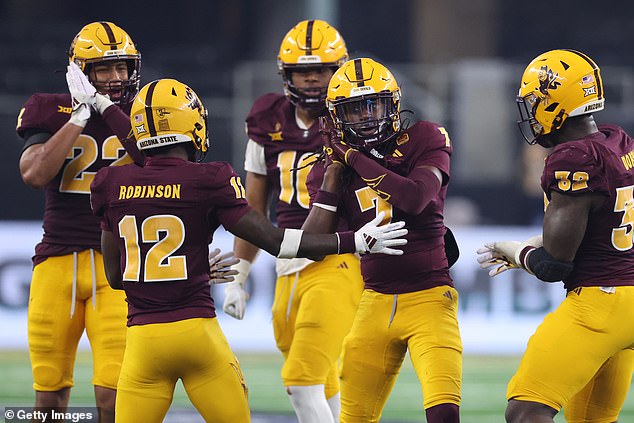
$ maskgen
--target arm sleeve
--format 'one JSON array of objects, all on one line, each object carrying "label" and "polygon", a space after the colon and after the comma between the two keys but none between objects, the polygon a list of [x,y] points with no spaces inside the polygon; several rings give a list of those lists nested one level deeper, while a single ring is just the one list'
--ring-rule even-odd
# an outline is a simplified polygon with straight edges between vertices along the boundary
[{"label": "arm sleeve", "polygon": [[23,137],[25,141],[23,146],[22,151],[23,152],[29,147],[36,144],[41,144],[47,142],[51,138],[51,134],[46,132],[40,132],[36,130],[25,130]]},{"label": "arm sleeve", "polygon": [[266,175],[267,171],[264,150],[263,146],[250,139],[249,139],[246,147],[244,167],[245,171],[261,175]]},{"label": "arm sleeve", "polygon": [[136,164],[143,165],[145,158],[136,145],[133,137],[131,137],[131,129],[130,118],[122,109],[115,105],[112,105],[107,108],[103,114],[103,118],[108,126],[117,137],[128,154]]},{"label": "arm sleeve", "polygon": [[417,167],[407,176],[401,176],[382,166],[369,157],[357,152],[350,157],[349,164],[366,183],[385,200],[397,208],[411,215],[419,215],[429,203],[440,191],[441,183],[433,172],[427,168]]}]

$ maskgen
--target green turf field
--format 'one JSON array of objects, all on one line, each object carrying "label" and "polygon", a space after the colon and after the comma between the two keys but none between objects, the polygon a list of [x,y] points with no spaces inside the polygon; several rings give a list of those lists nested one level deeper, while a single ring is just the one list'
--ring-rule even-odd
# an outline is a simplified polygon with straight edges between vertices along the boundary
[{"label": "green turf field", "polygon": [[[506,383],[515,370],[519,361],[519,357],[486,357],[466,356],[464,362],[463,401],[461,412],[463,423],[483,423],[502,422],[505,405],[505,395]],[[292,413],[292,409],[280,382],[279,372],[281,364],[280,354],[238,354],[249,388],[249,397],[251,408],[254,412],[266,412],[282,414]],[[0,351],[0,373],[2,381],[0,385],[0,406],[27,406],[32,404],[33,395],[28,353],[20,351]],[[383,414],[384,421],[424,421],[419,384],[408,359],[406,360]],[[72,405],[92,405],[93,401],[91,380],[91,360],[88,352],[83,351],[78,354],[75,378],[75,387],[72,392],[71,401]],[[634,422],[634,393],[631,391],[618,421],[622,423]],[[192,407],[180,384],[174,399],[174,407]],[[564,422],[563,416],[558,416],[556,422]]]}]

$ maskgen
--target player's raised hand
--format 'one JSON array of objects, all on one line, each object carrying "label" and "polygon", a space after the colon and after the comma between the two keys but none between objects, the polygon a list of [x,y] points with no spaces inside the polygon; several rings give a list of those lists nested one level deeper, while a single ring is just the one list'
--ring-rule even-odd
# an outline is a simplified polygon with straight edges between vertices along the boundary
[{"label": "player's raised hand", "polygon": [[336,129],[332,120],[329,116],[323,116],[319,118],[320,131],[325,152],[330,162],[344,164],[348,164],[348,157],[352,152],[356,152],[357,150],[351,147],[343,141],[340,131]]},{"label": "player's raised hand", "polygon": [[210,284],[221,284],[235,281],[234,280],[234,276],[238,274],[237,270],[232,269],[232,266],[238,263],[239,259],[235,258],[232,251],[222,254],[220,249],[216,248],[210,252],[209,255],[210,277]]},{"label": "player's raised hand", "polygon": [[85,104],[91,107],[95,107],[96,95],[96,90],[87,77],[75,62],[71,62],[67,67],[66,79],[71,96],[73,100],[73,105],[81,104]]},{"label": "player's raised hand", "polygon": [[408,241],[403,237],[408,234],[408,230],[404,228],[405,222],[402,221],[390,223],[380,226],[379,225],[385,216],[385,212],[379,212],[375,218],[356,231],[354,235],[356,251],[361,254],[372,253],[379,253],[391,255],[402,255],[403,251],[399,249],[395,249],[390,247],[405,245]]},{"label": "player's raised hand", "polygon": [[89,81],[87,77],[75,63],[70,63],[67,67],[66,79],[68,87],[72,100],[72,113],[69,122],[84,128],[91,115],[91,109],[94,105],[96,100],[95,96],[96,90]]}]

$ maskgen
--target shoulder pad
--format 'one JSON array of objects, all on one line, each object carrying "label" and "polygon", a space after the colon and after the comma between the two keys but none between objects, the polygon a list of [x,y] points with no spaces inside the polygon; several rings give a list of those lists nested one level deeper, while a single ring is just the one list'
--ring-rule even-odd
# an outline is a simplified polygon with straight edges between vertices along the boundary
[{"label": "shoulder pad", "polygon": [[16,129],[19,135],[23,136],[24,132],[29,129],[34,129],[53,134],[67,122],[72,111],[70,94],[33,94],[24,105],[20,113]]},{"label": "shoulder pad", "polygon": [[254,103],[246,119],[246,129],[248,137],[256,142],[261,143],[270,139],[270,134],[280,131],[282,125],[287,111],[292,106],[283,94],[273,93],[269,93],[257,99]]}]

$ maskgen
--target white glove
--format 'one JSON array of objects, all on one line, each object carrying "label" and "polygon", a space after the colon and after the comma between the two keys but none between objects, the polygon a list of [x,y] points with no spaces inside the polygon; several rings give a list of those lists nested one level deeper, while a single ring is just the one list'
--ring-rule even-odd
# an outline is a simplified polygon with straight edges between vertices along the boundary
[{"label": "white glove", "polygon": [[77,64],[71,62],[67,67],[66,79],[72,100],[72,106],[73,110],[70,117],[69,122],[80,127],[85,127],[90,117],[91,111],[91,107],[94,107],[96,89],[90,83],[86,75],[81,70]]},{"label": "white glove", "polygon": [[509,269],[521,268],[527,270],[520,262],[520,253],[528,246],[532,246],[539,249],[543,244],[542,235],[537,235],[522,242],[514,241],[500,241],[488,243],[476,251],[479,255],[477,260],[482,269],[498,266],[489,270],[489,275],[493,277],[498,275]]},{"label": "white glove", "polygon": [[477,251],[478,256],[477,260],[483,270],[494,266],[494,268],[489,270],[489,275],[493,277],[498,275],[509,269],[519,268],[515,260],[515,256],[521,244],[519,241],[498,241],[487,243]]},{"label": "white glove", "polygon": [[234,275],[238,275],[238,272],[230,267],[239,262],[239,259],[235,258],[233,251],[222,254],[220,249],[217,248],[209,252],[210,280],[210,284],[221,284],[234,281]]},{"label": "white glove", "polygon": [[234,282],[231,282],[225,285],[223,311],[227,314],[239,320],[242,320],[244,316],[246,308],[246,303],[249,297],[249,295],[245,288],[248,275],[252,264],[248,261],[243,259],[239,259],[240,261],[231,268],[237,273],[234,277]]},{"label": "white glove", "polygon": [[70,117],[69,122],[77,126],[83,127],[84,129],[91,115],[91,111],[89,106],[85,104],[81,103],[74,107]]},{"label": "white glove", "polygon": [[91,107],[95,107],[96,99],[96,90],[87,77],[81,70],[78,65],[72,62],[67,67],[66,78],[70,94],[73,100],[73,109],[78,104],[85,104]]},{"label": "white glove", "polygon": [[108,95],[101,94],[96,92],[95,97],[95,104],[94,106],[97,111],[102,115],[108,107],[114,104],[110,99]]},{"label": "white glove", "polygon": [[367,223],[354,233],[355,244],[356,252],[361,254],[370,253],[381,253],[391,255],[403,255],[403,250],[388,248],[394,246],[398,246],[407,244],[407,240],[403,238],[409,231],[403,228],[406,222],[401,221],[378,226],[385,216],[385,212],[380,212],[373,220]]}]

